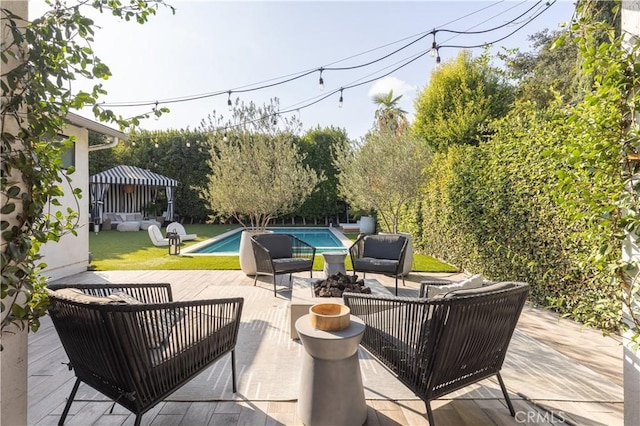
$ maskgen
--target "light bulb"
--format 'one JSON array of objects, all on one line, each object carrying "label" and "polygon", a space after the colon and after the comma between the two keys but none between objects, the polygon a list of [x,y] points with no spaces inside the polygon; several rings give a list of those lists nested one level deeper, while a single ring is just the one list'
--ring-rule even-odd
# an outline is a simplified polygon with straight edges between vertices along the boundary
[{"label": "light bulb", "polygon": [[434,57],[436,56],[437,46],[435,40],[434,40],[432,44],[431,51],[431,56]]},{"label": "light bulb", "polygon": [[319,88],[322,92],[324,89],[324,81],[322,76],[322,72],[323,70],[321,67],[320,71],[319,82]]},{"label": "light bulb", "polygon": [[159,147],[158,143],[155,143],[154,147],[155,145],[155,148],[158,148]]},{"label": "light bulb", "polygon": [[231,93],[233,92],[229,91],[228,93],[229,95],[227,104],[228,106],[229,111],[231,111],[233,109],[232,102],[230,96],[231,98]]},{"label": "light bulb", "polygon": [[228,139],[227,134],[225,131],[223,138],[223,142],[228,142]]},{"label": "light bulb", "polygon": [[338,103],[339,108],[342,108],[343,106],[343,89],[341,89],[340,92],[339,105]]},{"label": "light bulb", "polygon": [[436,58],[436,66],[439,66],[441,62],[441,57],[438,55]]},{"label": "light bulb", "polygon": [[186,142],[186,147],[188,147],[188,149],[191,145],[189,141]]}]

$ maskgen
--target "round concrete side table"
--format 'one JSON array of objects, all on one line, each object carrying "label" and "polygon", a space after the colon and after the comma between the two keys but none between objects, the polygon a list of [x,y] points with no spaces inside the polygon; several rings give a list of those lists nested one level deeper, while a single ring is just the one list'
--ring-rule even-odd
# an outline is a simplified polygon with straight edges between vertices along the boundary
[{"label": "round concrete side table", "polygon": [[346,276],[346,272],[345,263],[346,253],[340,252],[324,252],[322,254],[324,262],[324,274],[326,278],[339,272]]},{"label": "round concrete side table", "polygon": [[367,410],[358,355],[358,347],[365,330],[365,322],[354,316],[350,316],[350,327],[340,331],[328,332],[316,329],[311,326],[308,315],[304,315],[296,321],[295,326],[304,348],[297,412],[304,426],[345,425],[358,426],[364,424],[367,418]]}]

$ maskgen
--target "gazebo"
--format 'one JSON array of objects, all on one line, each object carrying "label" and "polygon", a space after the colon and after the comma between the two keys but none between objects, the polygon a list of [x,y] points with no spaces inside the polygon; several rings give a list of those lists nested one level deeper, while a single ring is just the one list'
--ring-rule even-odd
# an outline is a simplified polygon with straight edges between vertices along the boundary
[{"label": "gazebo", "polygon": [[[104,212],[136,213],[144,211],[150,203],[156,203],[160,198],[166,198],[167,205],[165,219],[169,221],[173,221],[174,211],[173,204],[175,192],[178,182],[168,177],[160,175],[149,170],[127,165],[120,165],[89,177],[91,202],[91,212],[94,223],[102,224]],[[160,196],[164,190],[164,197]]]}]

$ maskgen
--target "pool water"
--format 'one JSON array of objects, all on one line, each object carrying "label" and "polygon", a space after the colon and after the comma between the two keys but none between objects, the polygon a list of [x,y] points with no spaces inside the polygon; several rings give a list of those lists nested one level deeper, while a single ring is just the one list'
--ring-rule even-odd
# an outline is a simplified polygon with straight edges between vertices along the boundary
[{"label": "pool water", "polygon": [[[277,233],[291,234],[295,236],[316,248],[316,253],[322,253],[328,251],[346,251],[347,249],[339,239],[327,228],[273,228],[269,227],[268,230]],[[239,251],[241,231],[238,232],[216,241],[207,244],[192,252],[192,254],[216,254],[237,255]]]}]

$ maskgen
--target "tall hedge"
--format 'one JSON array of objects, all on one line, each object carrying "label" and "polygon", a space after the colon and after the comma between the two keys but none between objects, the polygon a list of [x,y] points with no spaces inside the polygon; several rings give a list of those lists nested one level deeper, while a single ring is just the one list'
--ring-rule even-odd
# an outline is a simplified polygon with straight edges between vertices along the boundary
[{"label": "tall hedge", "polygon": [[[593,242],[581,232],[587,227],[604,225],[589,221],[575,215],[575,209],[594,210],[593,196],[586,173],[580,182],[574,180],[571,188],[562,185],[562,180],[577,168],[576,161],[567,161],[570,156],[593,155],[603,147],[584,142],[579,150],[569,140],[577,144],[581,136],[577,124],[585,110],[565,107],[558,103],[543,111],[531,104],[523,103],[516,106],[508,116],[493,125],[494,134],[490,141],[477,147],[457,146],[437,155],[427,171],[429,178],[421,203],[422,231],[416,242],[424,251],[450,262],[470,272],[481,273],[494,280],[522,280],[532,284],[531,300],[541,305],[551,307],[578,320],[607,329],[617,329],[619,319],[616,286],[599,274],[595,265],[587,261],[589,247]],[[603,171],[602,179],[616,180],[611,172],[617,160],[615,155],[602,155],[599,168]],[[605,141],[611,132],[604,122],[589,124],[603,127],[591,131],[602,134]],[[606,238],[610,230],[599,228],[598,233]],[[567,153],[569,144],[575,152]]]}]

